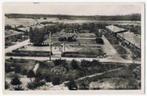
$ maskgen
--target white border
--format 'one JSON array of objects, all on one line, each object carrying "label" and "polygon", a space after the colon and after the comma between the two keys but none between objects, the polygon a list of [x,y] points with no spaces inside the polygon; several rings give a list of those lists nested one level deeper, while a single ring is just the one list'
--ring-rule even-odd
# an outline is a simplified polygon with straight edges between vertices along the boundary
[{"label": "white border", "polygon": [[[7,95],[11,95],[13,94],[13,96],[14,96],[14,95],[19,96],[25,93],[25,95],[29,95],[28,96],[30,95],[28,94],[35,95],[39,96],[43,94],[54,95],[52,94],[61,95],[59,94],[66,95],[64,94],[68,95],[71,94],[78,95],[80,94],[85,95],[89,95],[87,94],[92,95],[101,94],[101,95],[103,94],[112,95],[116,94],[114,95],[119,95],[121,94],[126,95],[127,92],[127,94],[132,95],[130,94],[137,95],[141,95],[142,93],[142,96],[145,90],[137,91],[139,90],[132,90],[130,91],[129,89],[129,94],[127,89],[126,91],[124,90],[120,90],[122,91],[118,90],[117,91],[115,90],[100,90],[98,91],[83,91],[85,92],[81,91],[65,91],[67,92],[63,91],[65,92],[61,91],[56,91],[56,94],[55,91],[38,91],[34,92],[36,91],[20,92],[21,91],[17,92],[10,92],[10,93],[7,91],[4,92],[6,96]],[[4,51],[3,48],[4,48],[4,44],[3,41],[4,43],[3,36],[4,36],[3,32],[2,28],[3,29],[1,25],[2,25],[2,22],[0,22],[0,27],[1,31],[0,32],[2,32],[1,37],[2,44],[1,42],[0,45],[1,43],[0,48],[1,49],[2,49],[0,53],[1,53],[0,56],[1,54],[0,67],[2,71],[3,69],[3,62],[4,62],[3,58],[4,54],[3,56]],[[142,18],[143,19],[142,22],[142,31],[143,33],[142,34],[146,33],[145,32],[144,24],[145,22],[144,23],[145,17],[144,18],[145,13]],[[84,0],[78,0],[70,1],[64,0],[64,2],[80,2]],[[144,59],[145,59],[143,55],[142,58],[142,65],[143,63],[142,70],[143,68],[144,69],[144,66],[145,66],[144,63],[145,63]],[[142,41],[143,42],[147,40],[146,39],[144,35],[143,34],[141,39]],[[47,0],[31,0],[32,1],[30,2],[34,1],[37,2],[35,1],[47,2]],[[145,50],[143,50],[145,46],[143,45],[142,46],[142,54],[144,54]],[[50,1],[56,2],[60,2],[62,1],[56,0],[51,0]],[[0,5],[0,10],[1,8],[0,12],[2,12],[2,2]],[[108,2],[114,2],[112,1],[118,2],[117,0],[112,0]],[[3,76],[2,72],[0,72],[1,78],[3,78]],[[145,82],[144,84],[144,79],[142,79],[143,85],[147,84]],[[24,2],[24,0],[19,1],[21,0],[16,0],[15,1]],[[94,0],[88,0],[85,2],[90,2]],[[128,0],[123,0],[124,2],[128,2]],[[102,0],[104,1],[99,1],[102,2],[106,2],[106,0]],[[8,1],[14,1],[14,0],[5,0]],[[142,74],[142,76],[145,76],[146,74]],[[3,91],[2,89],[1,94],[2,94],[3,94]],[[143,0],[139,0],[139,3],[140,2]],[[0,21],[4,20],[1,18],[0,18],[1,19]],[[142,73],[144,73],[144,70],[143,70],[142,71]],[[2,83],[1,83],[2,84],[1,86],[5,85]],[[30,0],[25,0],[26,1],[30,1]],[[0,17],[2,17],[2,14],[0,14],[1,15]],[[138,1],[138,0],[134,0],[134,1]],[[3,82],[3,80],[0,81],[1,82]],[[93,1],[96,2],[96,0]],[[143,43],[145,44],[147,42]],[[3,95],[1,95],[0,95],[1,96]]]}]

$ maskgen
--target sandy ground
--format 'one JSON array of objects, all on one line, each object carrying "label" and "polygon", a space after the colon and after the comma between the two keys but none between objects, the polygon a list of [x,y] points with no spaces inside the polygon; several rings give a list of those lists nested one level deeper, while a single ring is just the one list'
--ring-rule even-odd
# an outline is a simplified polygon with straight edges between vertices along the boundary
[{"label": "sandy ground", "polygon": [[104,41],[104,45],[103,48],[105,53],[106,51],[106,53],[109,57],[107,58],[111,59],[121,61],[125,60],[124,59],[120,57],[120,56],[117,52],[116,50],[110,43],[104,35],[102,38]]}]

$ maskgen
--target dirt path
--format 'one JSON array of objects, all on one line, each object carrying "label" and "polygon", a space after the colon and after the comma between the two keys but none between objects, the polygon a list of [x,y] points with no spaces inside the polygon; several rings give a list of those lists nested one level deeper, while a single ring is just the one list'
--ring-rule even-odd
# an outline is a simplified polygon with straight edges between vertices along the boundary
[{"label": "dirt path", "polygon": [[96,76],[100,76],[106,73],[112,72],[115,71],[121,70],[123,68],[115,68],[117,69],[112,69],[101,73],[97,73],[83,77],[80,78],[75,81],[79,81],[87,78],[91,78]]},{"label": "dirt path", "polygon": [[[118,59],[114,60],[116,59],[102,58],[77,58],[63,57],[59,57],[55,56],[57,57],[52,57],[52,60],[61,59],[68,60],[69,61],[73,60],[73,59],[77,61],[86,60],[91,61],[95,60],[99,60],[99,62],[106,62],[119,63],[130,64],[134,63],[141,64],[141,62],[140,61],[126,60],[116,60]],[[12,57],[12,58],[17,59],[23,59],[36,60],[39,61],[37,60],[41,61],[44,61],[49,60],[49,57],[36,57],[22,56],[6,56],[5,59],[8,59]]]},{"label": "dirt path", "polygon": [[29,44],[29,40],[29,39],[22,42],[20,42],[16,44],[5,49],[5,53],[11,52],[16,49],[26,45]]},{"label": "dirt path", "polygon": [[124,61],[124,59],[120,57],[120,56],[117,52],[116,50],[110,43],[104,35],[102,38],[104,41],[104,45],[103,48],[105,53],[106,51],[106,53],[109,57],[111,59],[120,61]]}]

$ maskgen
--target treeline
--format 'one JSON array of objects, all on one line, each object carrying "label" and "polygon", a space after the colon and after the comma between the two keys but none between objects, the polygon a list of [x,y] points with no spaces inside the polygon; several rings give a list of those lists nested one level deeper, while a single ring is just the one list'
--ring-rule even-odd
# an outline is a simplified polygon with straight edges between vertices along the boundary
[{"label": "treeline", "polygon": [[68,15],[54,15],[40,14],[5,14],[6,17],[11,18],[30,18],[37,19],[44,18],[45,19],[50,17],[55,18],[57,18],[61,20],[64,19],[72,19],[70,20],[79,19],[94,20],[125,20],[140,21],[141,19],[141,14],[136,14],[122,15],[118,15],[110,16],[100,15],[86,16],[82,16]]}]

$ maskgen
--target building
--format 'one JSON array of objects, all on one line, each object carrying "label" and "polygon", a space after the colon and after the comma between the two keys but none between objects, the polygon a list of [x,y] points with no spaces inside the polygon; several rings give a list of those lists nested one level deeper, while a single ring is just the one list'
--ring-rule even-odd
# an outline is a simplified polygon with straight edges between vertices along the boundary
[{"label": "building", "polygon": [[130,49],[132,53],[133,52],[135,54],[132,54],[136,57],[141,57],[141,36],[137,34],[135,34],[132,32],[130,32],[130,31],[123,28],[122,28],[112,25],[108,26],[106,26],[107,31],[111,33],[116,39],[117,37],[118,42],[119,40],[120,45],[121,45]]}]

